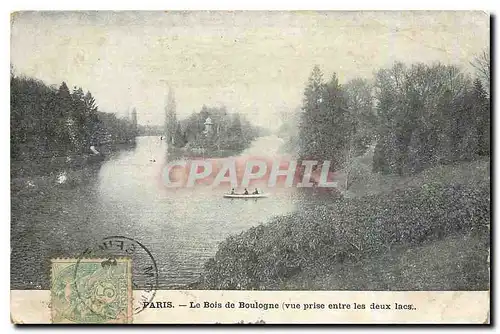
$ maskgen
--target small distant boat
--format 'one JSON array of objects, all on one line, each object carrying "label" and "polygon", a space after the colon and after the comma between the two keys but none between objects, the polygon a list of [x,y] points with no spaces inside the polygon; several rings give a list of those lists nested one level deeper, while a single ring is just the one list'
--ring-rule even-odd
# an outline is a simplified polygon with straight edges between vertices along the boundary
[{"label": "small distant boat", "polygon": [[241,194],[224,194],[223,197],[226,198],[265,198],[269,195],[262,193],[259,194],[247,194],[249,195]]}]

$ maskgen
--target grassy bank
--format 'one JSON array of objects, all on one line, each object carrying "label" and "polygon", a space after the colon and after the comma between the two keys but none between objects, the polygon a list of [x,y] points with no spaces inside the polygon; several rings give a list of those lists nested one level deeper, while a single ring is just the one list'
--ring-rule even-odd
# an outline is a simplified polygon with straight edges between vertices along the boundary
[{"label": "grassy bank", "polygon": [[205,289],[319,289],[340,290],[344,289],[363,290],[456,290],[486,289],[488,285],[488,262],[490,211],[490,190],[489,177],[474,183],[438,183],[430,182],[390,192],[334,201],[330,205],[316,206],[286,216],[276,217],[269,223],[255,227],[241,234],[226,239],[220,246],[214,258],[207,262],[204,273],[195,287]]},{"label": "grassy bank", "polygon": [[489,273],[488,256],[489,234],[483,230],[474,230],[470,232],[455,233],[436,241],[426,242],[417,246],[405,246],[395,247],[385,252],[366,257],[358,261],[349,261],[343,264],[333,264],[329,267],[315,271],[316,266],[311,266],[310,270],[305,270],[287,281],[281,289],[294,290],[366,290],[370,291],[389,290],[419,290],[423,291],[442,290],[460,291],[465,290],[487,290],[489,285],[488,280]]}]

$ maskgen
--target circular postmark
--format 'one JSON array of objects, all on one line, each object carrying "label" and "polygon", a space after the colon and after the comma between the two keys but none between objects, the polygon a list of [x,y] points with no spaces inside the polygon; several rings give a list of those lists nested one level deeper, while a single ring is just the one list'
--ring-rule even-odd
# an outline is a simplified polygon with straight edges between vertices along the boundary
[{"label": "circular postmark", "polygon": [[[111,305],[127,302],[124,298],[132,298],[131,313],[137,314],[143,311],[149,303],[153,302],[158,286],[158,280],[159,276],[156,262],[151,252],[141,243],[133,238],[122,236],[110,236],[102,239],[91,247],[84,250],[77,259],[74,269],[74,282],[90,275],[86,272],[96,269],[88,269],[87,259],[98,259],[99,273],[93,272],[91,279],[86,279],[84,285],[75,284],[77,296],[88,312],[107,319],[114,319],[118,316]],[[124,285],[126,269],[121,269],[127,262],[131,263],[129,275],[131,274],[131,287],[135,295],[131,295],[132,291],[127,293]]]}]

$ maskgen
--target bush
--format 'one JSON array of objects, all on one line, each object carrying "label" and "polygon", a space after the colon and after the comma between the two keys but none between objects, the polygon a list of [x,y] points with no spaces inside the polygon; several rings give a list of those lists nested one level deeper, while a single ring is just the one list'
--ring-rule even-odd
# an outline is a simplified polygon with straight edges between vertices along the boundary
[{"label": "bush", "polygon": [[215,257],[207,262],[199,284],[204,289],[268,289],[279,285],[306,268],[313,267],[319,270],[335,263],[341,263],[347,260],[356,261],[390,249],[396,246],[415,246],[456,233],[464,233],[476,229],[487,229],[490,222],[490,184],[485,182],[472,187],[465,185],[424,184],[421,188],[409,188],[389,194],[368,196],[360,198],[341,200],[327,206],[315,207],[283,216],[273,218],[269,224],[257,226],[239,235],[228,238],[220,245]]}]

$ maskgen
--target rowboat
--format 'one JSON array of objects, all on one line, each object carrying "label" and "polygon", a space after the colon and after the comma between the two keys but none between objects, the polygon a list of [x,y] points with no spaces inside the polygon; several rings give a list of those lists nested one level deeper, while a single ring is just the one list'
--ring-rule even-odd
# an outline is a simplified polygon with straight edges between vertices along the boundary
[{"label": "rowboat", "polygon": [[249,195],[241,194],[224,194],[223,197],[226,198],[245,198],[243,199],[251,198],[265,198],[269,196],[266,194],[247,194]]}]

